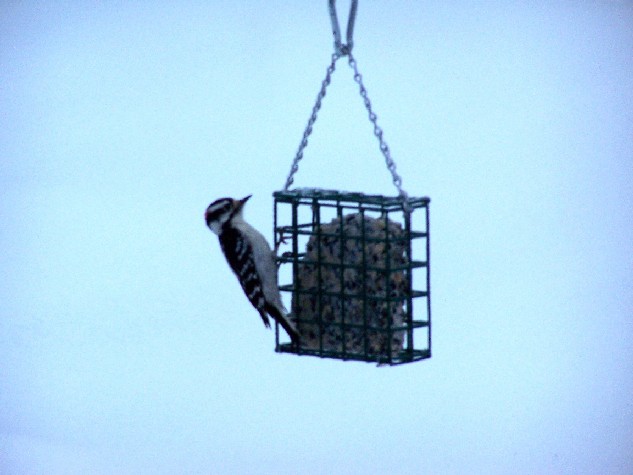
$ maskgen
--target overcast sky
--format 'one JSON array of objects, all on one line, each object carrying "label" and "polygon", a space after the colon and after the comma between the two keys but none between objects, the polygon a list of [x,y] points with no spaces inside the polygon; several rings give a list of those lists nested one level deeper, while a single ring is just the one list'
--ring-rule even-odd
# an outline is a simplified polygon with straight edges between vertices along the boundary
[{"label": "overcast sky", "polygon": [[[274,353],[274,337],[242,294],[202,216],[207,205],[218,197],[253,195],[244,214],[271,240],[273,192],[282,188],[333,51],[326,1],[143,2],[2,2],[0,19],[0,472],[8,474],[128,473],[289,474],[633,473],[633,4],[629,1],[465,2],[360,0],[355,32],[355,57],[408,194],[431,197],[433,358],[395,368]],[[349,66],[340,60],[294,184],[395,195]],[[349,2],[339,1],[339,16],[345,24]]]}]

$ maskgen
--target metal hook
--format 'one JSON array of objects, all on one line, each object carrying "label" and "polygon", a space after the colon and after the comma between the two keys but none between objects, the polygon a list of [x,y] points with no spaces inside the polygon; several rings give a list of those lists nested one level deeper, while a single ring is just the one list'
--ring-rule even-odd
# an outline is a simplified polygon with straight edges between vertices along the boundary
[{"label": "metal hook", "polygon": [[329,11],[331,20],[334,39],[334,46],[335,54],[339,57],[348,55],[351,51],[353,46],[353,32],[357,8],[358,0],[351,0],[350,11],[347,27],[346,44],[342,44],[339,24],[336,11],[335,0],[329,0]]}]

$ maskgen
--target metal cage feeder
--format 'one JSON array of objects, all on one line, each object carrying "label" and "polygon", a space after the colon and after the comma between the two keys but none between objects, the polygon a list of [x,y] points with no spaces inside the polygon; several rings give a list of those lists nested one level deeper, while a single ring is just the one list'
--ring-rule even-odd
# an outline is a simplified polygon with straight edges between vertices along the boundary
[{"label": "metal cage feeder", "polygon": [[[295,321],[301,337],[300,345],[280,342],[280,331],[276,330],[276,351],[281,352],[392,365],[416,361],[431,357],[431,334],[429,228],[429,198],[408,198],[410,210],[405,212],[401,198],[305,188],[274,192],[274,225],[275,241],[280,250],[288,249],[277,258],[281,275],[290,275],[291,282],[280,281],[280,290],[291,294],[291,316]],[[415,211],[423,216],[421,220],[413,219]],[[414,229],[418,221],[420,228]]]},{"label": "metal cage feeder", "polygon": [[[281,342],[278,323],[276,327],[276,352],[395,365],[431,358],[431,335],[429,197],[411,198],[402,188],[402,182],[380,128],[352,52],[352,36],[358,0],[352,0],[347,28],[347,44],[342,44],[334,0],[328,0],[334,38],[334,53],[311,114],[283,190],[274,192],[274,241],[277,249],[281,291],[291,295],[290,316],[294,320],[300,336],[299,343]],[[381,151],[399,195],[395,197],[309,188],[290,188],[319,111],[337,61],[347,56]]]}]

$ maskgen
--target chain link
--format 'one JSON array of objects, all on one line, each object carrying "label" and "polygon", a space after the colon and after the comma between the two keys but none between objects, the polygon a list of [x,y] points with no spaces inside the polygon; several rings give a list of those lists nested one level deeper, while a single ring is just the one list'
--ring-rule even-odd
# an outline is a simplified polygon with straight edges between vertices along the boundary
[{"label": "chain link", "polygon": [[377,116],[373,111],[369,97],[363,83],[361,74],[359,73],[356,61],[350,51],[348,54],[348,61],[350,66],[354,71],[354,79],[359,86],[359,91],[365,106],[368,112],[368,117],[374,127],[373,131],[379,142],[380,149],[385,159],[386,165],[392,176],[392,182],[397,189],[400,197],[403,201],[403,206],[406,212],[410,210],[407,192],[402,189],[402,179],[398,174],[396,170],[396,165],[391,156],[390,150],[383,137],[383,132],[377,123]]},{"label": "chain link", "polygon": [[332,55],[332,63],[328,66],[325,79],[323,81],[310,117],[305,130],[304,129],[303,137],[292,164],[290,172],[287,178],[284,190],[287,191],[294,181],[294,176],[298,169],[298,163],[303,157],[304,150],[308,144],[308,138],[312,132],[313,126],[316,121],[318,113],[321,107],[322,101],[326,94],[326,90],[331,81],[331,77],[335,69],[335,65],[340,56],[336,53]]},{"label": "chain link", "polygon": [[[397,190],[403,202],[403,208],[406,212],[410,212],[410,206],[408,200],[408,194],[402,187],[402,179],[398,174],[396,170],[396,165],[391,156],[390,150],[386,142],[383,137],[383,132],[377,123],[377,116],[373,111],[369,97],[362,80],[362,76],[358,70],[357,64],[350,51],[346,51],[350,67],[354,70],[354,80],[358,84],[360,94],[368,113],[368,117],[374,128],[373,131],[379,142],[380,150],[384,156],[387,167],[392,177],[392,181]],[[331,77],[335,70],[336,61],[344,55],[339,53],[333,53],[331,63],[327,69],[326,77],[323,81],[310,117],[297,152],[292,164],[290,172],[287,178],[284,190],[287,191],[294,181],[294,176],[298,169],[298,163],[303,157],[304,150],[308,144],[308,139],[311,134],[327,88],[331,81]]]}]

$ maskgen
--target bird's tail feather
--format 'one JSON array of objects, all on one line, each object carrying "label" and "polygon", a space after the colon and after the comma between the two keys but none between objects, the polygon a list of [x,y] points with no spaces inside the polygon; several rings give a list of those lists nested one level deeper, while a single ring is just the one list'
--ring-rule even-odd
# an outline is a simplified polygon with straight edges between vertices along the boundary
[{"label": "bird's tail feather", "polygon": [[276,307],[271,305],[267,305],[266,311],[279,323],[289,336],[293,344],[298,344],[300,340],[300,335],[296,327],[292,321],[288,317],[285,313],[281,311]]},{"label": "bird's tail feather", "polygon": [[268,316],[264,310],[260,310],[260,315],[266,328],[270,328],[270,322]]}]

